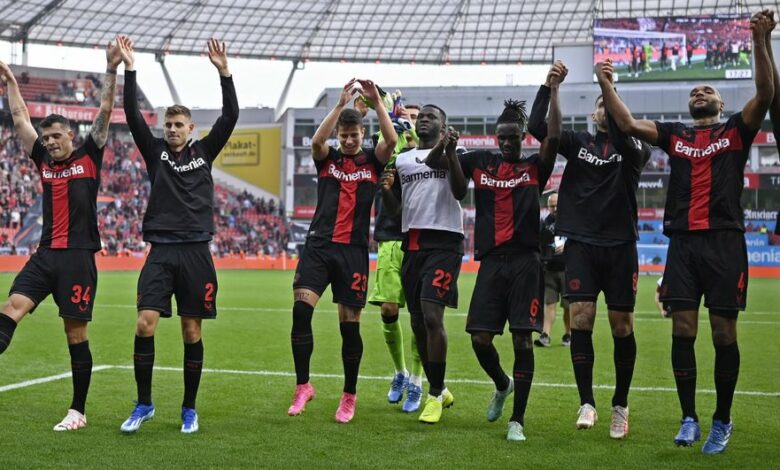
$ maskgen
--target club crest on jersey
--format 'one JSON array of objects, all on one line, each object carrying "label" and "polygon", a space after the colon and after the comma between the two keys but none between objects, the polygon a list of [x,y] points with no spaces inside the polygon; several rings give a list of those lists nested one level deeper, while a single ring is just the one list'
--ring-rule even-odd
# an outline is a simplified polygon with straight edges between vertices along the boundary
[{"label": "club crest on jersey", "polygon": [[188,164],[178,165],[170,156],[166,151],[163,151],[160,156],[161,160],[166,161],[171,167],[175,171],[179,173],[191,171],[196,169],[206,164],[205,158],[199,157],[193,158]]}]

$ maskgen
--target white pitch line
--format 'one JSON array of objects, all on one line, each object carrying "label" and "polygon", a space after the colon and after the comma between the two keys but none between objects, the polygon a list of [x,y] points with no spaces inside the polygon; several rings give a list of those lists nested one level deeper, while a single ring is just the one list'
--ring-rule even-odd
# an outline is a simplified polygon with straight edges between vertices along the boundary
[{"label": "white pitch line", "polygon": [[[59,380],[72,377],[71,371],[59,374],[25,381],[4,386],[0,386],[0,393],[31,386]],[[94,366],[92,370],[94,372],[114,368],[110,365],[100,365],[98,366]]]},{"label": "white pitch line", "polygon": [[[253,312],[264,313],[292,313],[292,308],[281,308],[259,307],[255,308],[245,307],[218,307],[219,311]],[[656,314],[659,318],[635,318],[635,321],[642,322],[670,322],[670,320],[665,318],[660,318],[660,312],[639,311],[634,313],[645,314]],[[739,320],[739,324],[775,325],[780,324],[780,321],[765,321]],[[108,304],[99,305],[98,303],[97,307],[117,308],[136,308],[136,305]],[[447,311],[444,317],[467,317],[467,312],[451,312]],[[314,312],[329,314],[337,313],[337,310],[329,309],[321,309],[317,308]],[[754,314],[759,315],[772,315],[772,312],[750,312],[746,315]],[[379,314],[379,310],[364,310],[362,314]],[[706,316],[700,314],[700,321],[706,321]],[[400,315],[408,315],[408,311],[401,311]],[[605,314],[597,317],[606,319]]]},{"label": "white pitch line", "polygon": [[[205,368],[201,370],[206,373],[259,376],[284,377],[295,377],[294,373],[283,371],[252,370],[213,369]],[[632,386],[630,391],[649,392],[676,392],[676,388],[664,387],[650,387]],[[766,397],[780,397],[780,392],[765,392],[736,390],[735,394],[740,395]],[[492,381],[469,379],[447,379],[446,383],[486,385],[493,385]],[[533,382],[533,387],[562,388],[576,388],[576,384],[546,383]],[[343,379],[343,375],[337,374],[323,374],[311,373],[310,376],[314,378],[333,379]],[[389,376],[372,376],[360,375],[359,380],[388,380]],[[182,372],[182,368],[162,366],[155,366],[154,369],[161,371]],[[594,389],[614,390],[614,386],[608,385],[593,385]],[[128,365],[107,366],[113,369],[125,369],[132,370],[134,366]],[[714,389],[701,389],[696,392],[711,394],[716,394]]]}]

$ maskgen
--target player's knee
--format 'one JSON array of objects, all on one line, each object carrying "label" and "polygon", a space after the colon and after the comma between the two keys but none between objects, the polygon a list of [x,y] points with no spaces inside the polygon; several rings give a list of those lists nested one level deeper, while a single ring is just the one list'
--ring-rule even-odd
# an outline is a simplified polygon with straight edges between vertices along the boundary
[{"label": "player's knee", "polygon": [[631,314],[620,312],[618,315],[614,315],[610,318],[611,322],[612,335],[615,337],[622,338],[630,335],[633,331],[633,318]]},{"label": "player's knee", "polygon": [[435,331],[443,329],[443,319],[439,315],[432,313],[425,314],[423,319],[426,330],[431,331]]},{"label": "player's knee", "polygon": [[586,311],[580,311],[572,314],[570,322],[573,329],[581,330],[585,330],[589,331],[593,329],[594,320],[594,316],[589,315]]},{"label": "player's knee", "polygon": [[17,321],[31,310],[30,302],[25,299],[20,299],[18,295],[11,295],[3,305],[1,312]]},{"label": "player's knee", "polygon": [[380,310],[382,316],[386,318],[390,318],[397,317],[399,313],[399,309],[397,304],[387,303],[383,303]]},{"label": "player's knee", "polygon": [[72,345],[82,343],[88,339],[87,334],[87,329],[85,324],[83,327],[75,327],[67,325],[65,327],[65,332],[68,344]]},{"label": "player's knee", "polygon": [[513,347],[515,351],[528,350],[533,350],[533,344],[531,334],[530,332],[518,332],[513,334]]},{"label": "player's knee", "polygon": [[493,338],[491,334],[486,332],[471,333],[471,338],[472,346],[475,351],[480,351],[488,349],[492,344],[492,340]]},{"label": "player's knee", "polygon": [[312,329],[311,325],[312,321],[314,307],[305,302],[301,301],[296,301],[293,307],[293,315],[292,330],[293,334],[302,334],[311,333]]},{"label": "player's knee", "polygon": [[156,321],[151,317],[149,315],[139,314],[137,321],[136,330],[136,334],[142,337],[146,337],[154,335],[156,325]]},{"label": "player's knee", "polygon": [[197,343],[200,339],[201,335],[200,322],[194,319],[182,319],[181,326],[181,332],[185,343],[190,344]]}]

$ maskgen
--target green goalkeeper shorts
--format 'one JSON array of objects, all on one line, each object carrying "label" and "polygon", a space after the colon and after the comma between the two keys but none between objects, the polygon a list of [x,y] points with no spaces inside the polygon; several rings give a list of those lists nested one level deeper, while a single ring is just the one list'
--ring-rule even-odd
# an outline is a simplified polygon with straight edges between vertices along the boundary
[{"label": "green goalkeeper shorts", "polygon": [[378,244],[378,253],[376,277],[371,294],[368,300],[372,305],[380,305],[384,303],[393,303],[398,304],[402,308],[405,304],[405,298],[401,282],[401,266],[403,258],[403,252],[401,248],[402,241],[385,241]]}]

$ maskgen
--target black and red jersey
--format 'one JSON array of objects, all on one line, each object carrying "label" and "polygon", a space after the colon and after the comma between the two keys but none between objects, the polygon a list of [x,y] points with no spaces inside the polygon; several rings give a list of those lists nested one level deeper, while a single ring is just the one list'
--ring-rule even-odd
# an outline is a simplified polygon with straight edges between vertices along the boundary
[{"label": "black and red jersey", "polygon": [[385,166],[376,159],[373,150],[363,150],[355,156],[348,156],[336,149],[331,147],[326,158],[314,161],[318,174],[318,200],[316,210],[308,233],[309,237],[337,243],[368,246],[370,214],[380,175]]},{"label": "black and red jersey", "polygon": [[740,113],[736,113],[725,122],[708,126],[692,127],[682,123],[656,122],[659,146],[669,155],[671,172],[664,217],[664,233],[705,230],[728,229],[744,231],[744,213],[741,203],[741,196],[744,185],[744,170],[753,140],[759,130],[747,129]]},{"label": "black and red jersey", "polygon": [[539,201],[540,194],[546,184],[552,169],[552,164],[547,167],[542,166],[538,153],[514,162],[505,160],[501,155],[487,151],[471,151],[459,156],[460,163],[466,177],[473,180],[475,190],[474,194],[476,207],[474,256],[478,260],[489,254],[504,254],[534,251],[539,251],[540,214]]},{"label": "black and red jersey", "polygon": [[97,199],[103,155],[103,148],[98,148],[91,135],[88,135],[83,145],[73,151],[68,159],[61,161],[55,161],[40,141],[36,140],[30,156],[38,168],[43,188],[43,226],[39,246],[54,249],[84,249],[99,251],[101,247],[97,224]]},{"label": "black and red jersey", "polygon": [[[594,135],[586,131],[562,130],[558,151],[567,161],[560,184],[556,225],[556,233],[578,241],[603,246],[611,246],[638,239],[637,226],[637,205],[636,196],[641,172],[651,155],[651,146],[620,131],[613,119],[607,116],[608,132],[599,131]],[[550,99],[550,88],[542,86],[534,102],[528,124],[528,131],[540,141],[548,135],[545,121]]]},{"label": "black and red jersey", "polygon": [[125,71],[124,108],[131,134],[144,160],[151,184],[151,191],[143,222],[144,240],[154,243],[184,243],[209,241],[214,231],[214,184],[211,172],[212,164],[228,141],[239,117],[239,106],[232,77],[220,77],[223,103],[221,114],[205,137],[194,142],[190,142],[178,153],[173,151],[163,139],[155,137],[144,120],[138,105],[136,71]]}]

